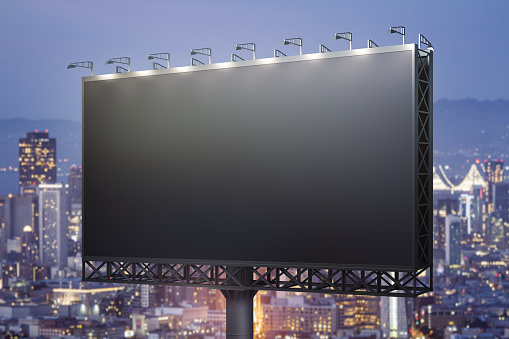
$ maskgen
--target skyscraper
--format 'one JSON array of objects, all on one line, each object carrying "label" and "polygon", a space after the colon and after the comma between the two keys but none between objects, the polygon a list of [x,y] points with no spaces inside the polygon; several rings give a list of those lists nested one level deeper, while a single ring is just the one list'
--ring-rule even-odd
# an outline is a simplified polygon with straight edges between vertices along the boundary
[{"label": "skyscraper", "polygon": [[70,169],[69,179],[69,194],[70,204],[78,204],[76,203],[82,204],[82,170],[81,166],[78,167],[73,165]]},{"label": "skyscraper", "polygon": [[[37,201],[36,197],[30,196],[22,196],[14,195],[10,197],[10,213],[9,232],[8,234],[9,238],[22,237],[24,228],[28,225],[34,229],[37,226],[33,223],[37,220],[35,208],[37,208]],[[34,233],[37,235],[37,232]]]},{"label": "skyscraper", "polygon": [[39,184],[39,240],[40,260],[43,265],[48,266],[61,268],[65,266],[67,257],[67,227],[66,204],[65,189],[62,184]]},{"label": "skyscraper", "polygon": [[7,217],[9,202],[9,198],[0,196],[0,261],[4,259],[5,258],[6,250],[7,230]]},{"label": "skyscraper", "polygon": [[339,312],[339,319],[338,327],[345,330],[349,329],[357,333],[364,329],[380,329],[380,309],[379,305],[380,297],[376,296],[346,295],[339,295],[335,297]]},{"label": "skyscraper", "polygon": [[37,185],[43,183],[48,183],[52,184],[56,182],[57,172],[56,149],[56,138],[49,138],[49,132],[38,132],[36,129],[35,132],[28,132],[26,138],[19,138],[19,183],[21,188],[22,186]]},{"label": "skyscraper", "polygon": [[435,213],[436,217],[435,227],[434,232],[434,248],[445,249],[445,244],[446,224],[445,220],[447,215],[458,215],[458,199],[447,198],[445,199],[439,199],[437,204]]},{"label": "skyscraper", "polygon": [[37,259],[38,255],[36,237],[32,227],[28,225],[26,225],[23,230],[23,234],[21,238],[21,258],[23,264],[29,263],[33,263]]},{"label": "skyscraper", "polygon": [[381,322],[382,338],[409,338],[409,323],[408,319],[410,319],[407,304],[406,298],[390,297],[381,297]]},{"label": "skyscraper", "polygon": [[484,187],[473,187],[472,190],[472,194],[474,197],[472,201],[473,205],[472,208],[474,216],[472,223],[472,229],[474,233],[484,236],[485,234],[486,224],[485,207],[486,209],[484,197],[485,191]]},{"label": "skyscraper", "polygon": [[493,192],[493,188],[494,184],[499,183],[503,181],[503,161],[502,160],[498,161],[488,161],[486,164],[485,183],[486,181],[486,194],[485,199],[487,206],[487,215],[490,215],[494,210],[494,205],[493,203],[494,199]]},{"label": "skyscraper", "polygon": [[494,211],[507,212],[509,211],[509,183],[505,182],[502,182],[494,184],[493,189],[493,199]]},{"label": "skyscraper", "polygon": [[456,215],[446,215],[446,242],[445,251],[446,265],[451,266],[459,267],[461,264],[461,229],[462,221],[460,217]]},{"label": "skyscraper", "polygon": [[495,245],[497,249],[502,250],[507,250],[509,247],[509,212],[505,211],[495,211],[489,216],[488,220],[489,230],[487,238],[489,245]]}]

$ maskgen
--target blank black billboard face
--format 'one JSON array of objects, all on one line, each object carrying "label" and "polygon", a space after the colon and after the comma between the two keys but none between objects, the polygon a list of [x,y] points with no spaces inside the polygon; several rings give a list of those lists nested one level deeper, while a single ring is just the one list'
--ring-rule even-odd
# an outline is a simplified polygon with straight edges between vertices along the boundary
[{"label": "blank black billboard face", "polygon": [[84,260],[129,258],[149,262],[255,265],[287,264],[316,266],[403,269],[415,266],[415,77],[415,48],[409,47],[383,53],[347,53],[259,60],[245,63],[224,64],[139,74],[90,78],[84,82]]}]

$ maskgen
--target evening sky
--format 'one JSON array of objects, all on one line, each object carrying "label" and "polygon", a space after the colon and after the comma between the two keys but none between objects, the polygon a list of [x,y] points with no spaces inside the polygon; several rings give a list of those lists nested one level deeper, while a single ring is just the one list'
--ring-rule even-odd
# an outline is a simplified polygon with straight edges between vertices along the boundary
[{"label": "evening sky", "polygon": [[[419,32],[429,39],[435,47],[434,72],[434,100],[472,98],[483,100],[509,99],[509,62],[509,1],[240,1],[125,1],[56,1],[20,1],[0,0],[0,60],[2,67],[0,78],[0,119],[11,118],[81,120],[81,77],[89,75],[89,71],[84,69],[65,69],[70,62],[90,60],[94,62],[96,75],[116,72],[114,65],[105,65],[106,60],[113,57],[131,56],[133,71],[152,69],[152,64],[145,59],[148,53],[171,52],[171,67],[190,65],[189,51],[193,48],[212,47],[212,63],[227,62],[236,43],[255,42],[257,47],[257,58],[271,58],[275,47],[290,55],[299,53],[297,46],[282,46],[283,38],[303,37],[303,53],[316,53],[320,43],[333,50],[348,49],[348,42],[332,40],[335,32],[353,32],[353,48],[366,48],[367,39],[371,39],[381,46],[400,44],[402,36],[386,34],[389,26],[406,25],[407,43],[417,43]],[[247,59],[252,56],[249,52],[239,50],[238,54]]]}]

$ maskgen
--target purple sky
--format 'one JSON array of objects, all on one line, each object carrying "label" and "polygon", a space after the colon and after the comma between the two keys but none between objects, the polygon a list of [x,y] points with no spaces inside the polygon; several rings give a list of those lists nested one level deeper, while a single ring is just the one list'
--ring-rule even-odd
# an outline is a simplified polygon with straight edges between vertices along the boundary
[{"label": "purple sky", "polygon": [[[66,66],[72,62],[89,60],[94,62],[95,74],[115,73],[115,66],[103,64],[110,57],[131,56],[133,71],[151,69],[151,63],[145,59],[148,53],[171,52],[172,67],[189,66],[191,48],[212,47],[213,63],[228,61],[236,43],[253,42],[257,44],[257,58],[271,57],[275,47],[290,55],[299,53],[296,46],[281,46],[284,38],[303,37],[304,53],[316,53],[320,42],[333,50],[349,48],[347,42],[333,41],[334,32],[353,32],[353,48],[365,48],[367,39],[371,39],[381,46],[401,43],[401,36],[385,34],[390,26],[404,25],[407,30],[407,43],[416,43],[420,32],[435,45],[434,94],[435,101],[442,98],[454,99],[473,98],[482,100],[509,99],[509,61],[509,1],[276,1],[91,1],[33,1],[1,0],[0,5],[0,59],[2,67],[0,78],[0,119],[19,117],[31,119],[60,118],[79,121],[81,117],[81,77],[90,74],[84,69],[67,70]],[[246,58],[252,56],[247,52],[243,52]]]}]

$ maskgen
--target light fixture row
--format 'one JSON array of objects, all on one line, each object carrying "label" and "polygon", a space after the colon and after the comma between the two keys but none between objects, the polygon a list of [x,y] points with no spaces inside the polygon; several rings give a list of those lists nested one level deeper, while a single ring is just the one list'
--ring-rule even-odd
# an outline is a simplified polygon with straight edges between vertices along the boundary
[{"label": "light fixture row", "polygon": [[[153,62],[153,70],[170,68],[170,53],[154,53],[148,55],[147,60],[152,60],[157,59],[166,61],[166,66],[157,62]],[[110,58],[105,64],[115,64],[115,63],[127,65],[127,68],[116,65],[116,73],[123,73],[131,71],[129,57],[121,57],[117,58]],[[208,56],[208,63],[212,64],[212,52],[211,48],[201,48],[197,49],[191,49],[190,56],[199,55]],[[235,51],[243,50],[252,51],[254,61],[256,58],[256,45],[253,43],[243,43],[235,45]],[[299,47],[300,55],[303,55],[302,45],[303,47],[302,38],[288,38],[283,40],[283,45],[294,45]],[[72,63],[67,66],[68,69],[78,67],[91,69],[91,75],[93,76],[93,61],[85,61]],[[349,41],[350,50],[352,50],[352,32],[343,32],[341,33],[335,33],[333,40],[344,40]],[[388,30],[387,34],[397,34],[402,35],[403,41],[405,45],[405,26],[393,26]],[[433,45],[421,34],[419,34],[418,48],[421,49],[422,44],[433,50]],[[244,61],[246,60],[237,54],[231,53],[231,62]],[[204,65],[205,63],[191,56],[191,66]],[[324,53],[333,51],[321,43],[319,46],[319,53]],[[287,55],[278,49],[274,49],[274,58],[279,57],[286,57]],[[367,48],[372,48],[379,47],[372,39],[367,39]]]}]

